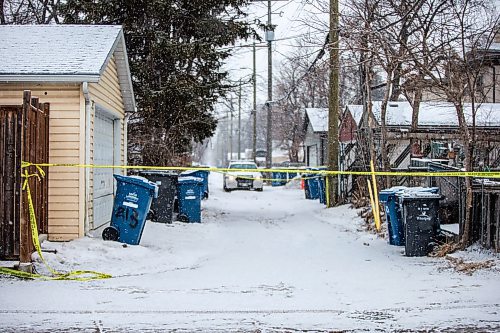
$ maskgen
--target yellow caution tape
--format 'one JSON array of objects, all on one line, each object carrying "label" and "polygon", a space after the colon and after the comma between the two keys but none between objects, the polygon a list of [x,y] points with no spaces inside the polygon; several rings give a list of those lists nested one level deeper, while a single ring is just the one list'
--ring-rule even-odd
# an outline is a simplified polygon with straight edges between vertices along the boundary
[{"label": "yellow caution tape", "polygon": [[[112,276],[108,274],[92,271],[88,271],[80,270],[67,273],[62,273],[55,270],[49,266],[43,257],[39,243],[36,219],[28,181],[30,177],[36,177],[40,180],[46,175],[41,167],[59,167],[92,168],[129,169],[142,170],[205,171],[216,172],[226,174],[230,172],[248,172],[250,169],[234,169],[224,168],[202,167],[152,166],[137,166],[82,164],[54,163],[32,163],[22,161],[22,168],[33,166],[37,168],[38,173],[30,174],[24,169],[23,179],[24,178],[23,190],[27,191],[31,229],[33,243],[42,261],[54,276],[47,276],[24,272],[8,268],[0,268],[0,274],[8,274],[24,278],[52,280],[70,280],[85,281],[111,278]],[[324,170],[294,169],[273,169],[259,168],[258,172],[269,173],[275,172],[284,173],[291,173],[313,175],[300,178],[303,179],[310,179],[328,175],[346,175],[369,176],[403,176],[426,177],[466,177],[489,178],[500,178],[500,172],[496,171],[489,171],[485,172],[477,171],[441,171],[437,172],[383,171],[356,171]],[[287,181],[283,179],[260,178],[261,180],[268,181]],[[255,179],[252,177],[237,176],[240,178]]]},{"label": "yellow caution tape", "polygon": [[[369,171],[313,170],[303,169],[270,169],[260,168],[256,171],[267,173],[277,172],[284,173],[316,174],[319,175],[347,175],[370,176],[374,174],[377,176],[404,176],[427,177],[467,177],[490,178],[500,178],[500,171],[442,171],[436,172],[420,171],[416,172],[404,171],[377,171],[373,172]],[[159,170],[190,171],[210,171],[223,173],[236,172],[248,172],[250,169],[237,169],[206,167],[186,167],[164,166],[137,166],[82,164],[69,164],[47,163],[36,164],[24,162],[28,166],[33,165],[39,167],[64,167],[87,168],[102,168],[140,170]]]},{"label": "yellow caution tape", "polygon": [[[35,212],[29,185],[29,178],[33,177],[37,177],[39,181],[45,176],[45,173],[41,167],[43,165],[23,162],[21,168],[25,170],[22,176],[24,180],[22,189],[27,192],[28,203],[30,223],[32,234],[32,242],[41,260],[53,275],[54,276],[47,276],[20,271],[8,268],[0,268],[0,273],[12,275],[23,278],[51,280],[65,280],[86,281],[111,278],[112,276],[108,274],[93,271],[83,270],[72,271],[68,273],[63,273],[55,270],[46,262],[42,254],[38,232]],[[26,168],[29,166],[35,166],[39,172],[33,174],[29,174]]]}]

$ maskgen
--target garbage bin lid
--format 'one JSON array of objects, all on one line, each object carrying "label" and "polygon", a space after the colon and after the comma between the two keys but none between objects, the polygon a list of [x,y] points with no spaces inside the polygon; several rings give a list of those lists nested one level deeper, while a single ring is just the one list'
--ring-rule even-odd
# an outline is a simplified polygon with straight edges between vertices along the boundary
[{"label": "garbage bin lid", "polygon": [[439,192],[439,188],[437,187],[406,187],[402,186],[400,187],[393,187],[394,191],[396,195],[401,196],[406,194],[419,193],[425,193],[438,194]]},{"label": "garbage bin lid", "polygon": [[188,171],[184,171],[178,176],[185,178],[186,176],[195,175],[198,173],[207,173],[210,171],[204,170],[186,170]]},{"label": "garbage bin lid", "polygon": [[114,173],[114,178],[118,181],[120,181],[136,185],[136,186],[140,186],[148,189],[157,191],[157,185],[154,183],[143,177],[139,176],[126,176],[115,174]]},{"label": "garbage bin lid", "polygon": [[139,175],[143,175],[148,176],[152,175],[159,176],[178,176],[178,172],[177,172],[173,170],[145,170],[143,171],[139,171]]},{"label": "garbage bin lid", "polygon": [[203,183],[203,178],[190,176],[185,176],[187,177],[180,177],[178,181],[180,183]]},{"label": "garbage bin lid", "polygon": [[441,199],[442,195],[436,193],[424,192],[406,192],[401,195],[402,200],[411,200],[416,199],[414,200],[425,199]]}]

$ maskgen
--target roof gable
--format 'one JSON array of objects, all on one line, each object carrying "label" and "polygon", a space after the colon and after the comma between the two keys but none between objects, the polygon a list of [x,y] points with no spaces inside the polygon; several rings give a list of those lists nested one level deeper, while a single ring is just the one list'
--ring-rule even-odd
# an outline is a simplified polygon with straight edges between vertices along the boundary
[{"label": "roof gable", "polygon": [[126,111],[135,111],[135,103],[123,32],[121,26],[91,25],[0,25],[0,58],[2,62],[0,69],[0,81],[31,82],[98,82],[112,56],[115,56],[120,84],[123,96]]},{"label": "roof gable", "polygon": [[326,132],[328,129],[328,109],[326,108],[306,108],[305,111],[313,132]]}]

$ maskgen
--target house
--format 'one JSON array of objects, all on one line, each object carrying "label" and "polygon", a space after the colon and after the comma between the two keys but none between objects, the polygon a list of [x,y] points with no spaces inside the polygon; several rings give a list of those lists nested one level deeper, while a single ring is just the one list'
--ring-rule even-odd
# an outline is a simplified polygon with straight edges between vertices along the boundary
[{"label": "house", "polygon": [[[120,26],[52,25],[4,26],[0,27],[0,105],[21,105],[23,101],[23,90],[29,90],[43,102],[50,102],[49,137],[49,163],[68,164],[125,165],[127,160],[127,115],[135,111],[135,103],[123,31]],[[113,173],[125,173],[119,169],[64,167],[50,167],[48,179],[48,236],[50,240],[62,241],[73,240],[110,222],[114,193]]]},{"label": "house", "polygon": [[[428,157],[434,159],[448,159],[451,165],[460,165],[462,153],[461,135],[455,108],[451,103],[443,102],[421,102],[418,119],[418,127],[417,131],[411,131],[412,107],[408,102],[389,102],[387,107],[386,122],[388,140],[387,145],[389,161],[392,168],[406,169],[411,166],[411,158]],[[477,108],[475,123],[476,127],[475,158],[475,164],[490,168],[500,168],[500,111],[500,103],[482,103]],[[373,138],[375,142],[376,151],[380,152],[381,101],[375,101],[371,103],[374,119]],[[469,126],[473,125],[472,108],[470,103],[464,103],[464,112]],[[368,127],[366,114],[360,127],[365,139],[360,141],[366,142]],[[360,105],[348,105],[347,110],[359,109]],[[410,146],[410,140],[414,140],[414,145]]]},{"label": "house", "polygon": [[[305,162],[307,166],[321,166],[327,164],[328,148],[328,116],[329,110],[326,108],[306,108],[305,113],[306,114],[305,125],[304,152]],[[350,162],[346,161],[347,157],[352,155],[357,138],[358,125],[360,122],[363,110],[363,106],[352,106],[343,112],[339,126],[340,160],[341,166],[341,170],[346,170],[352,164],[354,157],[353,155]]]},{"label": "house", "polygon": [[497,32],[492,43],[487,50],[479,50],[477,56],[481,62],[481,70],[477,89],[481,99],[489,103],[500,103],[500,84],[499,80],[500,72],[500,32]]},{"label": "house", "polygon": [[304,157],[306,166],[314,167],[319,166],[327,165],[327,150],[328,128],[328,108],[305,108],[305,125],[304,150]]}]

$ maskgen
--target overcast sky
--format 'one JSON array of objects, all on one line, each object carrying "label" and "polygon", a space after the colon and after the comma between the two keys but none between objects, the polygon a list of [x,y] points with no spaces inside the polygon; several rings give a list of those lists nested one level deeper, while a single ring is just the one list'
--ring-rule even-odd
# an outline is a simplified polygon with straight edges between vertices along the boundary
[{"label": "overcast sky", "polygon": [[[272,0],[272,23],[276,25],[275,32],[275,41],[273,44],[273,76],[275,76],[282,61],[294,51],[294,38],[304,36],[312,31],[304,25],[304,20],[309,19],[314,8],[311,4],[311,0]],[[230,69],[230,75],[233,80],[237,80],[241,78],[248,80],[251,76],[253,64],[252,59],[252,40],[246,41],[241,41],[237,45],[242,46],[247,45],[251,47],[237,47],[232,57],[227,60],[226,68]],[[268,54],[267,47],[263,30],[258,30],[259,34],[263,40],[257,47],[256,69],[257,75],[257,103],[262,104],[267,100]],[[263,24],[267,23],[267,1],[261,1],[251,4],[248,10],[248,21],[260,20]],[[243,87],[243,92],[246,96],[244,103],[250,106],[252,102],[252,87],[250,83],[247,87]],[[321,39],[324,39],[322,31],[313,32],[322,35]],[[323,21],[328,18],[323,16]]]}]

